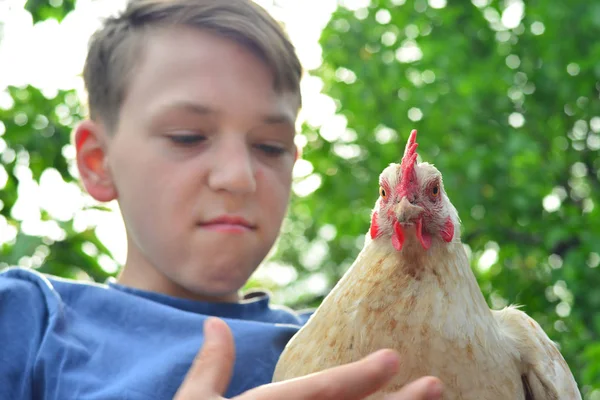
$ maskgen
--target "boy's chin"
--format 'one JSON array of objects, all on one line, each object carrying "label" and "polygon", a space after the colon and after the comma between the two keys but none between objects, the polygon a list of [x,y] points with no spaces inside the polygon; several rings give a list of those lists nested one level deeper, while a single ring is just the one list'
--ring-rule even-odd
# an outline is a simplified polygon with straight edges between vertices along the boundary
[{"label": "boy's chin", "polygon": [[192,273],[191,276],[183,276],[176,285],[182,288],[181,292],[179,296],[193,299],[201,301],[218,302],[238,302],[240,298],[239,292],[246,282],[247,277],[234,274],[224,275],[196,274]]}]

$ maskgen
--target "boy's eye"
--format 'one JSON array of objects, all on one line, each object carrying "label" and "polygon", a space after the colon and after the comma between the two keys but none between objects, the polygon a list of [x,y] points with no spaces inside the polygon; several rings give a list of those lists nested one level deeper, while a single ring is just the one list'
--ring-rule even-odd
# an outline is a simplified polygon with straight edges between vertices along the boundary
[{"label": "boy's eye", "polygon": [[206,138],[205,136],[199,135],[170,135],[169,138],[173,143],[180,145],[192,145],[197,144],[205,140]]},{"label": "boy's eye", "polygon": [[264,144],[256,145],[256,149],[257,148],[264,153],[269,156],[274,156],[272,157],[278,156],[284,153],[285,149],[282,147],[271,145]]}]

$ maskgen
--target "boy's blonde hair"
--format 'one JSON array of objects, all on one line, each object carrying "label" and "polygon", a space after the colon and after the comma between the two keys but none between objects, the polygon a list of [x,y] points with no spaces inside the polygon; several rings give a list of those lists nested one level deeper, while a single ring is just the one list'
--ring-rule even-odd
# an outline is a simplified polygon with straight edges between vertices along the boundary
[{"label": "boy's blonde hair", "polygon": [[106,19],[102,27],[92,35],[84,68],[83,76],[88,96],[90,118],[103,121],[110,133],[117,127],[119,112],[138,60],[143,49],[143,38],[146,32],[159,27],[184,26],[205,30],[230,39],[244,46],[262,59],[274,73],[274,89],[278,92],[288,91],[297,94],[299,107],[301,105],[300,84],[302,69],[294,47],[278,22],[271,17],[264,9],[251,0],[129,0],[127,7],[120,15]]}]

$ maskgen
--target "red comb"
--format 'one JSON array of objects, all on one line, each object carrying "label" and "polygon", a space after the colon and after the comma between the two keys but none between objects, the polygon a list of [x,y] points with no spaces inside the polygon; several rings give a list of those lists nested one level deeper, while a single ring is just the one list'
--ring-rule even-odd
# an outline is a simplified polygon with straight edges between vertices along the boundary
[{"label": "red comb", "polygon": [[397,190],[400,195],[403,196],[414,190],[416,183],[416,174],[414,168],[418,155],[416,151],[418,144],[416,142],[417,130],[412,130],[405,148],[405,152],[401,162],[402,180]]},{"label": "red comb", "polygon": [[417,130],[412,130],[405,148],[405,152],[401,162],[401,168],[403,173],[415,166],[418,154],[416,152],[417,146],[418,148],[418,143],[416,142]]}]

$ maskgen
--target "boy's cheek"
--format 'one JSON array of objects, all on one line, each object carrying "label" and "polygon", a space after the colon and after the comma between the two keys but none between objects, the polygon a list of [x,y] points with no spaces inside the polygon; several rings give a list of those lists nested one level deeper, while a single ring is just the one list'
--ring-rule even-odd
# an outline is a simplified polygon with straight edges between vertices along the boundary
[{"label": "boy's cheek", "polygon": [[264,195],[272,201],[270,202],[281,202],[284,207],[287,206],[288,197],[291,190],[292,178],[292,173],[291,168],[287,170],[280,167],[280,169],[271,171],[259,170],[256,173],[257,186],[263,188]]}]

